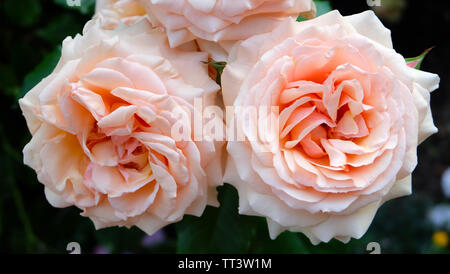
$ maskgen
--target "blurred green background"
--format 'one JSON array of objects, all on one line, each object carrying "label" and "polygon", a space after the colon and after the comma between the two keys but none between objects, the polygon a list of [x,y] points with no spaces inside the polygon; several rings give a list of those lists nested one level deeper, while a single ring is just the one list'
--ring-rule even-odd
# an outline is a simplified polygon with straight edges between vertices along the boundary
[{"label": "blurred green background", "polygon": [[[367,234],[361,239],[352,241],[346,245],[336,241],[313,247],[303,235],[285,232],[274,241],[270,240],[264,219],[255,217],[239,216],[237,212],[237,191],[228,185],[219,188],[220,209],[208,207],[201,218],[186,216],[182,222],[169,226],[152,236],[147,236],[137,228],[110,228],[97,231],[89,219],[79,216],[80,210],[76,208],[55,209],[46,201],[42,185],[37,181],[35,172],[22,164],[22,148],[31,139],[17,102],[26,92],[52,71],[59,58],[61,41],[67,36],[72,36],[82,31],[83,26],[93,15],[95,0],[82,0],[82,7],[69,8],[64,0],[2,0],[0,6],[1,27],[0,60],[0,118],[0,253],[68,253],[65,248],[69,242],[79,242],[83,253],[321,253],[370,253],[365,249],[369,242],[380,242],[382,253],[449,253],[450,211],[449,195],[450,167],[449,145],[450,125],[449,39],[450,9],[448,1],[420,1],[382,0],[376,11],[386,26],[391,28],[395,49],[406,57],[413,57],[432,46],[436,46],[423,62],[422,69],[439,74],[441,78],[441,88],[432,94],[432,106],[435,122],[440,132],[429,139],[419,147],[419,163],[413,177],[413,195],[386,203],[379,211]],[[370,9],[365,0],[353,1],[331,1],[331,6],[346,15]],[[327,10],[330,4],[323,1],[319,4],[321,12]],[[447,170],[447,179],[442,177]],[[441,184],[446,181],[446,187]]]}]

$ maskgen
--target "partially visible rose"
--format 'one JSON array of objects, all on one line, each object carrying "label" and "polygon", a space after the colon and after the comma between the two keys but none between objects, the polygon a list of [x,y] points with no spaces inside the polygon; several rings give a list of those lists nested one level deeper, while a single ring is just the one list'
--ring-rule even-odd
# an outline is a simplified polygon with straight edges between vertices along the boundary
[{"label": "partially visible rose", "polygon": [[234,41],[247,39],[253,35],[271,31],[284,19],[288,17],[298,18],[299,14],[305,17],[313,17],[315,13],[315,7],[312,0],[240,0],[236,1],[224,0],[139,0],[146,9],[154,26],[162,26],[166,29],[171,47],[175,47],[192,40],[197,39],[202,50],[210,52],[217,61],[225,61],[226,51]]},{"label": "partially visible rose", "polygon": [[184,214],[201,215],[207,203],[217,205],[215,186],[222,184],[221,151],[222,143],[210,141],[194,141],[191,120],[183,125],[189,134],[182,141],[173,137],[172,128],[179,120],[179,111],[183,111],[187,118],[192,117],[194,98],[202,98],[205,105],[211,104],[215,99],[219,86],[208,77],[207,66],[201,62],[207,61],[207,53],[187,52],[169,48],[165,34],[151,26],[147,20],[143,19],[128,27],[123,25],[112,30],[104,30],[98,20],[94,20],[88,30],[72,39],[68,37],[63,42],[61,58],[55,70],[22,98],[19,103],[33,137],[24,149],[24,162],[36,171],[40,182],[44,185],[47,199],[55,207],[76,206],[83,210],[82,215],[91,218],[97,228],[119,225],[129,227],[135,225],[149,234],[156,232],[163,226],[180,220]]},{"label": "partially visible rose", "polygon": [[[429,101],[431,92],[438,87],[439,79],[437,75],[420,71],[409,67],[402,56],[393,50],[390,31],[384,27],[372,11],[345,17],[334,11],[315,19],[299,23],[289,19],[272,32],[255,36],[237,45],[232,49],[228,63],[222,75],[222,85],[225,104],[243,107],[278,106],[277,122],[279,127],[266,125],[263,131],[260,114],[248,117],[243,111],[236,111],[235,122],[249,140],[244,142],[229,142],[227,147],[229,154],[224,181],[235,185],[239,192],[239,213],[262,216],[267,217],[271,238],[286,230],[302,232],[315,244],[335,238],[347,243],[351,237],[359,238],[366,232],[377,210],[385,201],[411,193],[411,174],[417,163],[416,149],[418,144],[437,131],[432,119]],[[279,142],[274,142],[272,136],[278,137]]]},{"label": "partially visible rose", "polygon": [[99,19],[103,28],[109,30],[113,29],[120,23],[128,25],[136,21],[145,16],[146,16],[146,12],[143,6],[139,4],[138,0],[96,0],[96,10],[94,18]]}]

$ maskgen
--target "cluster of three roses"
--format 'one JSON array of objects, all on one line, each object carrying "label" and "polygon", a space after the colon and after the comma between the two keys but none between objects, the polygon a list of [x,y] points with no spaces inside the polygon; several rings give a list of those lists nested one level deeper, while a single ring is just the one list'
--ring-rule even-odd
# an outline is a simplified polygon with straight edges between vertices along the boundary
[{"label": "cluster of three roses", "polygon": [[[61,59],[52,74],[43,80],[19,101],[33,138],[24,150],[24,162],[36,171],[49,202],[56,207],[76,206],[83,210],[82,215],[90,217],[97,228],[112,226],[136,226],[151,234],[168,224],[181,220],[185,214],[201,215],[207,204],[217,206],[216,187],[226,181],[239,189],[239,213],[266,217],[272,239],[285,230],[305,233],[314,244],[336,238],[344,242],[364,235],[381,203],[411,193],[411,174],[417,162],[416,149],[418,144],[436,131],[429,106],[430,94],[439,84],[439,76],[410,68],[402,56],[393,50],[390,33],[371,11],[344,17],[336,11],[302,22],[295,22],[296,16],[314,17],[315,7],[312,0],[186,0],[180,1],[158,0],[98,0],[95,17],[86,24],[83,35],[64,39]],[[250,141],[220,142],[216,141],[176,140],[171,136],[171,129],[178,120],[170,110],[177,106],[190,112],[199,97],[205,106],[278,106],[277,132],[258,129],[259,115],[236,120],[236,125]],[[219,87],[209,76],[205,61],[227,61]],[[280,142],[270,142],[275,134]]]}]

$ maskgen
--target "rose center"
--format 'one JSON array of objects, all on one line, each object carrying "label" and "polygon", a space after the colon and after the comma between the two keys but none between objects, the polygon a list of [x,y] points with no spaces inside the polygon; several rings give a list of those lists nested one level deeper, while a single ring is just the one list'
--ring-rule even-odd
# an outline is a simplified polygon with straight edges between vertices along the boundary
[{"label": "rose center", "polygon": [[329,157],[330,154],[336,153],[336,149],[329,140],[339,140],[355,142],[369,135],[369,128],[367,127],[365,113],[373,108],[363,103],[364,92],[361,84],[357,79],[346,79],[334,79],[331,82],[328,78],[324,83],[318,83],[310,81],[298,81],[288,84],[281,94],[280,98],[281,108],[280,117],[281,123],[280,127],[281,133],[281,138],[284,142],[285,148],[298,150],[312,158],[316,158]]}]

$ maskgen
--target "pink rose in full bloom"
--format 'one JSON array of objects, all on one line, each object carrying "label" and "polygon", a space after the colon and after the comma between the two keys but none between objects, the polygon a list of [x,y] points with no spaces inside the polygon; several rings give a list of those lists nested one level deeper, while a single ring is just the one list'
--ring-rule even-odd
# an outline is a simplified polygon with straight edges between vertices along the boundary
[{"label": "pink rose in full bloom", "polygon": [[225,61],[227,50],[235,41],[247,39],[253,35],[271,31],[287,17],[297,18],[300,13],[305,17],[314,17],[316,9],[312,0],[176,0],[138,0],[146,9],[151,21],[154,26],[163,26],[166,30],[171,47],[176,47],[196,38],[202,50],[210,52],[217,61]]},{"label": "pink rose in full bloom", "polygon": [[[204,53],[183,51],[169,48],[165,34],[154,28],[144,19],[128,27],[123,25],[112,30],[104,30],[98,21],[91,22],[91,27],[81,35],[64,39],[61,59],[52,74],[43,80],[20,100],[20,105],[33,137],[24,149],[24,162],[37,172],[39,181],[44,184],[47,199],[54,207],[64,207],[74,205],[83,210],[82,215],[91,218],[97,228],[119,225],[128,227],[135,225],[150,234],[168,224],[180,220],[184,214],[201,215],[207,204],[217,205],[215,186],[222,184],[221,143],[210,141],[194,141],[191,134],[181,140],[174,139],[170,129],[180,119],[173,110],[193,112],[195,98],[202,98],[205,105],[214,102],[219,86],[208,77],[207,66],[202,63],[208,56]],[[192,127],[188,120],[184,125],[188,131]]]},{"label": "pink rose in full bloom", "polygon": [[[437,75],[417,70],[408,66],[403,57],[393,49],[390,33],[371,11],[345,17],[334,11],[315,19],[299,23],[289,18],[272,32],[255,36],[235,46],[230,53],[229,61],[222,75],[223,96],[226,105],[243,107],[277,106],[277,127],[269,127],[277,130],[259,130],[260,115],[243,117],[242,112],[236,111],[235,124],[250,141],[228,143],[229,156],[224,180],[237,187],[240,199],[239,213],[266,217],[272,239],[285,230],[304,233],[315,244],[336,238],[346,243],[351,237],[359,238],[366,232],[378,208],[388,199],[411,194],[411,174],[417,163],[416,149],[419,143],[438,130],[433,124],[429,103],[430,93],[438,87],[439,79]],[[278,142],[269,141],[273,135],[278,137]]]}]

